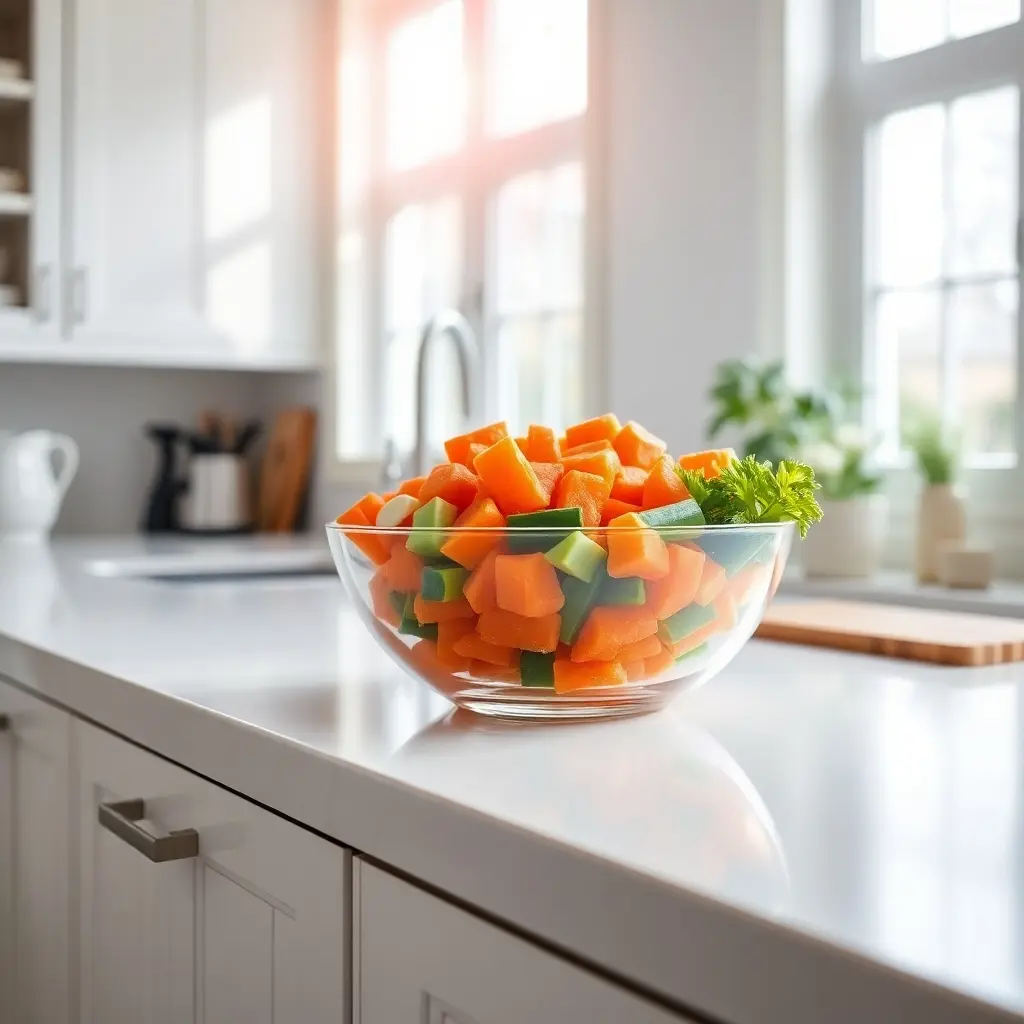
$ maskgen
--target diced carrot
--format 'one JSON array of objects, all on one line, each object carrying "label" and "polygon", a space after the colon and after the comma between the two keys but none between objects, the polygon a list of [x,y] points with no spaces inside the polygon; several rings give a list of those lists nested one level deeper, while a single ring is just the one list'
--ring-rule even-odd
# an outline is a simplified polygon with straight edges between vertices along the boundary
[{"label": "diced carrot", "polygon": [[607,439],[602,439],[577,445],[562,453],[562,457],[585,454],[590,454],[602,451],[613,451],[614,449],[611,441]]},{"label": "diced carrot", "polygon": [[471,442],[468,447],[467,456],[467,465],[471,467],[476,456],[482,453],[489,446],[485,444],[477,442]]},{"label": "diced carrot", "polygon": [[[381,565],[390,558],[390,550],[383,545],[379,536],[369,533],[354,532],[345,532],[345,536],[369,558],[374,564]],[[368,527],[372,525],[358,502],[337,517],[336,522],[340,525]]]},{"label": "diced carrot", "polygon": [[521,616],[538,618],[556,613],[563,607],[564,599],[555,568],[540,552],[518,555],[497,555],[494,565],[497,607]]},{"label": "diced carrot", "polygon": [[634,505],[643,507],[644,488],[648,477],[648,471],[638,467],[624,465],[617,474],[611,489],[611,497]]},{"label": "diced carrot", "polygon": [[548,507],[547,497],[531,465],[510,436],[501,439],[475,458],[473,465],[486,489],[486,493],[493,498],[504,515],[537,511]]},{"label": "diced carrot", "polygon": [[557,613],[540,617],[529,618],[504,610],[499,607],[480,614],[476,629],[478,634],[488,643],[541,653],[551,653],[557,649],[561,618]]},{"label": "diced carrot", "polygon": [[463,588],[463,595],[474,610],[478,614],[496,606],[496,589],[494,563],[501,549],[496,547],[487,553],[470,575]]},{"label": "diced carrot", "polygon": [[734,449],[716,449],[690,453],[680,456],[678,463],[683,469],[700,470],[706,478],[711,479],[720,475],[722,470],[728,466],[736,457]]},{"label": "diced carrot", "polygon": [[374,526],[377,515],[383,507],[385,503],[383,498],[375,493],[371,492],[364,495],[359,501],[357,505],[366,517],[369,524]]},{"label": "diced carrot", "polygon": [[527,437],[523,436],[515,436],[515,441],[521,452],[529,459],[529,442]]},{"label": "diced carrot", "polygon": [[577,470],[569,470],[563,476],[556,488],[551,503],[552,508],[563,508],[580,507],[584,526],[595,527],[601,525],[602,511],[608,498],[609,487],[603,477]]},{"label": "diced carrot", "polygon": [[727,631],[736,627],[738,621],[737,606],[735,598],[726,588],[714,599],[712,605],[716,614],[716,623],[721,631]]},{"label": "diced carrot", "polygon": [[627,682],[626,670],[621,663],[614,661],[603,661],[582,663],[557,659],[554,663],[554,688],[556,693],[563,693],[595,687],[622,685]]},{"label": "diced carrot", "polygon": [[710,622],[672,645],[669,649],[675,659],[696,649],[713,637],[719,630],[718,622]]},{"label": "diced carrot", "polygon": [[470,444],[477,443],[489,447],[501,439],[508,436],[507,425],[503,422],[497,422],[456,437],[447,440],[444,445],[446,453],[451,462],[471,467],[473,463],[470,459]]},{"label": "diced carrot", "polygon": [[772,566],[765,564],[751,563],[738,572],[735,576],[727,580],[725,590],[733,596],[739,608],[745,605],[755,590],[761,587],[767,588],[772,572]]},{"label": "diced carrot", "polygon": [[385,504],[398,494],[400,492],[394,491],[389,491],[381,495],[382,502]]},{"label": "diced carrot", "polygon": [[674,666],[675,662],[675,658],[671,650],[662,645],[657,653],[645,659],[644,662],[645,676],[650,677],[658,675]]},{"label": "diced carrot", "polygon": [[398,493],[410,495],[418,499],[422,488],[426,480],[426,476],[419,476],[410,479],[400,484]]},{"label": "diced carrot", "polygon": [[693,600],[698,604],[705,607],[713,602],[726,584],[726,572],[724,568],[707,557],[703,567],[700,583]]},{"label": "diced carrot", "polygon": [[554,463],[560,461],[561,451],[555,433],[551,428],[534,424],[529,426],[527,437],[528,443],[527,458],[532,462]]},{"label": "diced carrot", "polygon": [[440,497],[462,511],[469,507],[477,497],[479,484],[477,476],[469,469],[463,465],[450,463],[440,463],[432,469],[422,487],[418,499],[424,504],[436,497]]},{"label": "diced carrot", "polygon": [[609,494],[621,467],[618,457],[612,448],[599,451],[563,456],[562,463],[566,471],[575,470],[592,474],[602,477],[607,483]]},{"label": "diced carrot", "polygon": [[520,679],[518,661],[510,667],[504,667],[478,660],[471,660],[469,675],[476,680],[494,682],[519,683]]},{"label": "diced carrot", "polygon": [[414,592],[420,589],[423,564],[422,558],[411,551],[403,544],[393,547],[390,557],[383,567],[385,573],[392,589],[401,592]]},{"label": "diced carrot", "polygon": [[476,621],[474,618],[463,618],[438,622],[437,651],[437,657],[440,662],[454,671],[468,671],[471,667],[471,659],[464,655],[457,654],[454,650],[454,643],[468,633],[475,632]]},{"label": "diced carrot", "polygon": [[566,429],[565,436],[569,448],[590,442],[605,439],[613,441],[621,428],[620,422],[614,414],[606,414],[571,426]]},{"label": "diced carrot", "polygon": [[650,581],[645,586],[647,609],[659,620],[667,619],[691,603],[694,599],[701,581],[706,555],[700,548],[668,543],[669,573],[660,580]]},{"label": "diced carrot", "polygon": [[651,509],[678,502],[689,497],[689,493],[675,469],[675,465],[670,455],[663,455],[650,470],[643,489],[642,502],[644,509]]},{"label": "diced carrot", "polygon": [[658,622],[643,606],[598,606],[591,611],[579,632],[571,654],[571,661],[606,661],[615,658],[619,649],[653,635],[657,632]]},{"label": "diced carrot", "polygon": [[[627,514],[642,511],[641,506],[632,504],[613,498],[609,498],[603,508],[601,516],[601,525],[607,525],[614,519]],[[602,545],[607,547],[606,543]]]},{"label": "diced carrot", "polygon": [[609,575],[618,578],[635,576],[652,581],[662,579],[669,573],[670,564],[667,546],[659,534],[644,523],[637,513],[628,513],[610,522],[608,534],[608,551],[607,570]]},{"label": "diced carrot", "polygon": [[645,659],[657,655],[663,648],[661,641],[655,633],[643,639],[625,645],[618,650],[617,660],[627,662]]},{"label": "diced carrot", "polygon": [[433,623],[462,618],[471,618],[475,616],[475,611],[464,597],[449,602],[437,601],[427,601],[418,593],[414,599],[414,613],[418,621],[422,624]]},{"label": "diced carrot", "polygon": [[626,662],[622,663],[626,674],[627,681],[634,682],[639,682],[646,678],[646,671],[643,659],[638,661]]},{"label": "diced carrot", "polygon": [[623,465],[649,470],[665,452],[667,447],[666,443],[652,434],[635,421],[628,421],[614,438],[614,447]]},{"label": "diced carrot", "polygon": [[556,487],[564,474],[565,470],[560,462],[547,463],[537,462],[530,462],[532,467],[547,497],[549,506]]},{"label": "diced carrot", "polygon": [[[494,501],[488,497],[480,497],[460,515],[455,524],[454,532],[441,548],[441,553],[446,557],[469,569],[474,569],[483,559],[485,555],[501,541],[503,534],[496,529],[504,526],[506,521]],[[467,528],[461,533],[458,528]]]},{"label": "diced carrot", "polygon": [[370,593],[372,610],[376,618],[395,627],[399,625],[401,617],[389,598],[392,589],[383,565],[372,576],[368,588]]},{"label": "diced carrot", "polygon": [[510,667],[518,663],[519,651],[510,647],[499,646],[489,643],[473,631],[466,634],[453,643],[453,649],[454,653],[485,662],[492,665]]}]

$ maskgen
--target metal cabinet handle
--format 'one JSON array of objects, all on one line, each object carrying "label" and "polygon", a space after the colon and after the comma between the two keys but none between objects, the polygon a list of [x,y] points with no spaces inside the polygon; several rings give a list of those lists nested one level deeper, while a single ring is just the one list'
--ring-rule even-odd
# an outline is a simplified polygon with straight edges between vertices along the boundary
[{"label": "metal cabinet handle", "polygon": [[98,808],[98,821],[100,825],[127,843],[155,863],[193,858],[198,855],[198,834],[193,828],[175,831],[164,837],[153,836],[138,825],[137,821],[145,817],[145,805],[142,799],[109,803],[99,803]]},{"label": "metal cabinet handle", "polygon": [[75,323],[83,323],[86,318],[87,283],[87,272],[85,267],[79,266],[72,271],[70,284],[71,298],[70,306]]},{"label": "metal cabinet handle", "polygon": [[45,264],[37,268],[35,277],[33,303],[36,319],[41,322],[49,321],[52,312],[51,303],[51,267]]}]

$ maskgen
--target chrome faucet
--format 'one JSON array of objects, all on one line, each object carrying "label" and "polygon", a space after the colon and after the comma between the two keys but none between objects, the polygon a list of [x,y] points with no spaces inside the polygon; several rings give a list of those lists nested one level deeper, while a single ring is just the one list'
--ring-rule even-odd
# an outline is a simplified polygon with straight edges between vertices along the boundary
[{"label": "chrome faucet", "polygon": [[472,411],[472,389],[475,376],[477,356],[477,347],[474,333],[469,323],[461,313],[453,309],[439,312],[427,322],[421,335],[417,356],[415,445],[413,456],[413,471],[415,475],[422,475],[430,469],[427,447],[427,409],[426,405],[427,375],[427,358],[437,339],[447,335],[454,341],[461,380],[463,415],[468,421]]}]

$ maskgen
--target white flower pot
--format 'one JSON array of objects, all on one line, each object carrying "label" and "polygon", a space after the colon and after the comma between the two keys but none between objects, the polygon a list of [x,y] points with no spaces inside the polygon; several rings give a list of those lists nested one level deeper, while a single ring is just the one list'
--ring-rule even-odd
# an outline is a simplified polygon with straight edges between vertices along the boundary
[{"label": "white flower pot", "polygon": [[966,536],[966,514],[965,503],[960,491],[952,484],[927,485],[922,489],[919,500],[917,529],[916,568],[918,583],[938,582],[939,553],[944,543],[952,541],[962,542]]},{"label": "white flower pot", "polygon": [[888,498],[882,494],[871,494],[840,501],[819,501],[824,515],[822,521],[812,526],[802,547],[804,573],[810,577],[869,577],[874,575],[880,567],[888,520]]}]

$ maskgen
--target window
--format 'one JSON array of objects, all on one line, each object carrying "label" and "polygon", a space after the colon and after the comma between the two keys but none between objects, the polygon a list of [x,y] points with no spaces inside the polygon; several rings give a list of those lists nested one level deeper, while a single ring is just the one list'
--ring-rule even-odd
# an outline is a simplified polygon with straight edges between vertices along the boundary
[{"label": "window", "polygon": [[[864,0],[862,58],[847,79],[853,89],[847,105],[863,151],[863,308],[867,406],[883,441],[883,457],[890,465],[901,461],[905,429],[922,415],[935,416],[961,437],[968,465],[994,467],[1013,465],[1021,440],[1018,394],[1020,337],[1019,296],[1021,89],[1024,72],[1019,0]],[[955,41],[985,33],[987,37],[966,48]]]},{"label": "window", "polygon": [[[584,123],[587,107],[587,0],[344,0],[341,19],[343,49],[339,109],[338,381],[337,452],[342,459],[378,459],[386,440],[407,454],[415,442],[415,356],[425,322],[443,308],[459,308],[473,326],[481,355],[477,415],[506,418],[517,431],[536,418],[562,425],[582,416],[584,276],[583,232],[585,210]],[[454,355],[445,344],[431,354],[429,432],[434,445],[461,425]]]}]

